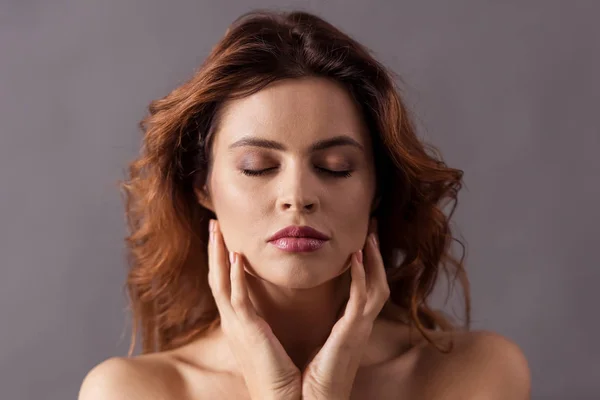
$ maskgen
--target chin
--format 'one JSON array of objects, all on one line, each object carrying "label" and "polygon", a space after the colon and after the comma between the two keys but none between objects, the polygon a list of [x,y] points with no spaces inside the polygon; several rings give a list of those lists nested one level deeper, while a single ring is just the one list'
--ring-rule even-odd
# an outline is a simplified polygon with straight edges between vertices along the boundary
[{"label": "chin", "polygon": [[336,278],[342,273],[342,269],[332,269],[331,266],[339,263],[329,262],[322,259],[318,261],[313,261],[297,259],[290,259],[288,260],[281,260],[274,263],[262,263],[260,269],[255,271],[262,279],[266,280],[275,285],[295,289],[307,289],[316,287]]}]

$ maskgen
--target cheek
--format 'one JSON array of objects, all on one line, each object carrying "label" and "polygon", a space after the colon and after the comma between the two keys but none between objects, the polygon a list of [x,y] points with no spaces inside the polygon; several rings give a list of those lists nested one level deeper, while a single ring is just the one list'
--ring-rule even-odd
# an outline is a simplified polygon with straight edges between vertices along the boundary
[{"label": "cheek", "polygon": [[365,185],[359,185],[343,195],[338,195],[333,199],[334,203],[331,209],[335,216],[335,228],[339,239],[340,250],[344,252],[352,252],[362,248],[369,223],[373,189]]},{"label": "cheek", "polygon": [[259,193],[252,189],[239,184],[239,181],[233,177],[224,176],[224,177],[215,176],[212,182],[212,189],[211,193],[216,215],[219,221],[227,248],[235,251],[244,252],[248,243],[247,237],[260,237],[265,234],[260,231],[261,216],[265,214],[262,211],[263,206],[260,200],[262,198]]}]

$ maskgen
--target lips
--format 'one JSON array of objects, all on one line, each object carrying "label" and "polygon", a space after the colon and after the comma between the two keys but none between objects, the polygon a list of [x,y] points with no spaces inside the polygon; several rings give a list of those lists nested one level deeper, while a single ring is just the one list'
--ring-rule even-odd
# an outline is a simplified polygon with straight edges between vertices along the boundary
[{"label": "lips", "polygon": [[313,252],[321,248],[330,238],[323,233],[311,227],[305,226],[289,226],[277,232],[269,239],[269,243],[281,250],[286,252],[299,253]]},{"label": "lips", "polygon": [[273,235],[268,239],[269,242],[284,238],[299,238],[316,239],[322,241],[329,240],[329,237],[325,234],[311,227],[307,226],[289,226],[285,228],[280,230]]}]

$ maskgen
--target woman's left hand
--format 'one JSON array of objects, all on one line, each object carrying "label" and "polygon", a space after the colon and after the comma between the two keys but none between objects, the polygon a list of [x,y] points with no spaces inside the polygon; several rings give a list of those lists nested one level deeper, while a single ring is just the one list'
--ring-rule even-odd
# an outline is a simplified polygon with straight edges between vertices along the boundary
[{"label": "woman's left hand", "polygon": [[328,339],[315,356],[305,368],[302,374],[302,398],[311,400],[322,399],[349,399],[355,377],[372,329],[375,320],[390,294],[383,263],[375,233],[371,233],[366,240],[364,263],[361,250],[352,255],[350,296],[345,308],[343,316],[335,324]]}]

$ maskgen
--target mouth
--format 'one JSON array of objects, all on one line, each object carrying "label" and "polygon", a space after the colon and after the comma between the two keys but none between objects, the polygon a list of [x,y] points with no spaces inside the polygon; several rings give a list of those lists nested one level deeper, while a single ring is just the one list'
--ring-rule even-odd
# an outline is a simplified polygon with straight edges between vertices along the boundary
[{"label": "mouth", "polygon": [[269,242],[281,250],[288,252],[310,252],[315,251],[321,248],[326,242],[325,240],[316,239],[312,238],[297,238],[289,237],[287,238],[282,238]]},{"label": "mouth", "polygon": [[330,238],[329,236],[309,226],[289,226],[277,232],[269,238],[268,242],[281,250],[288,252],[311,252],[320,249]]}]

